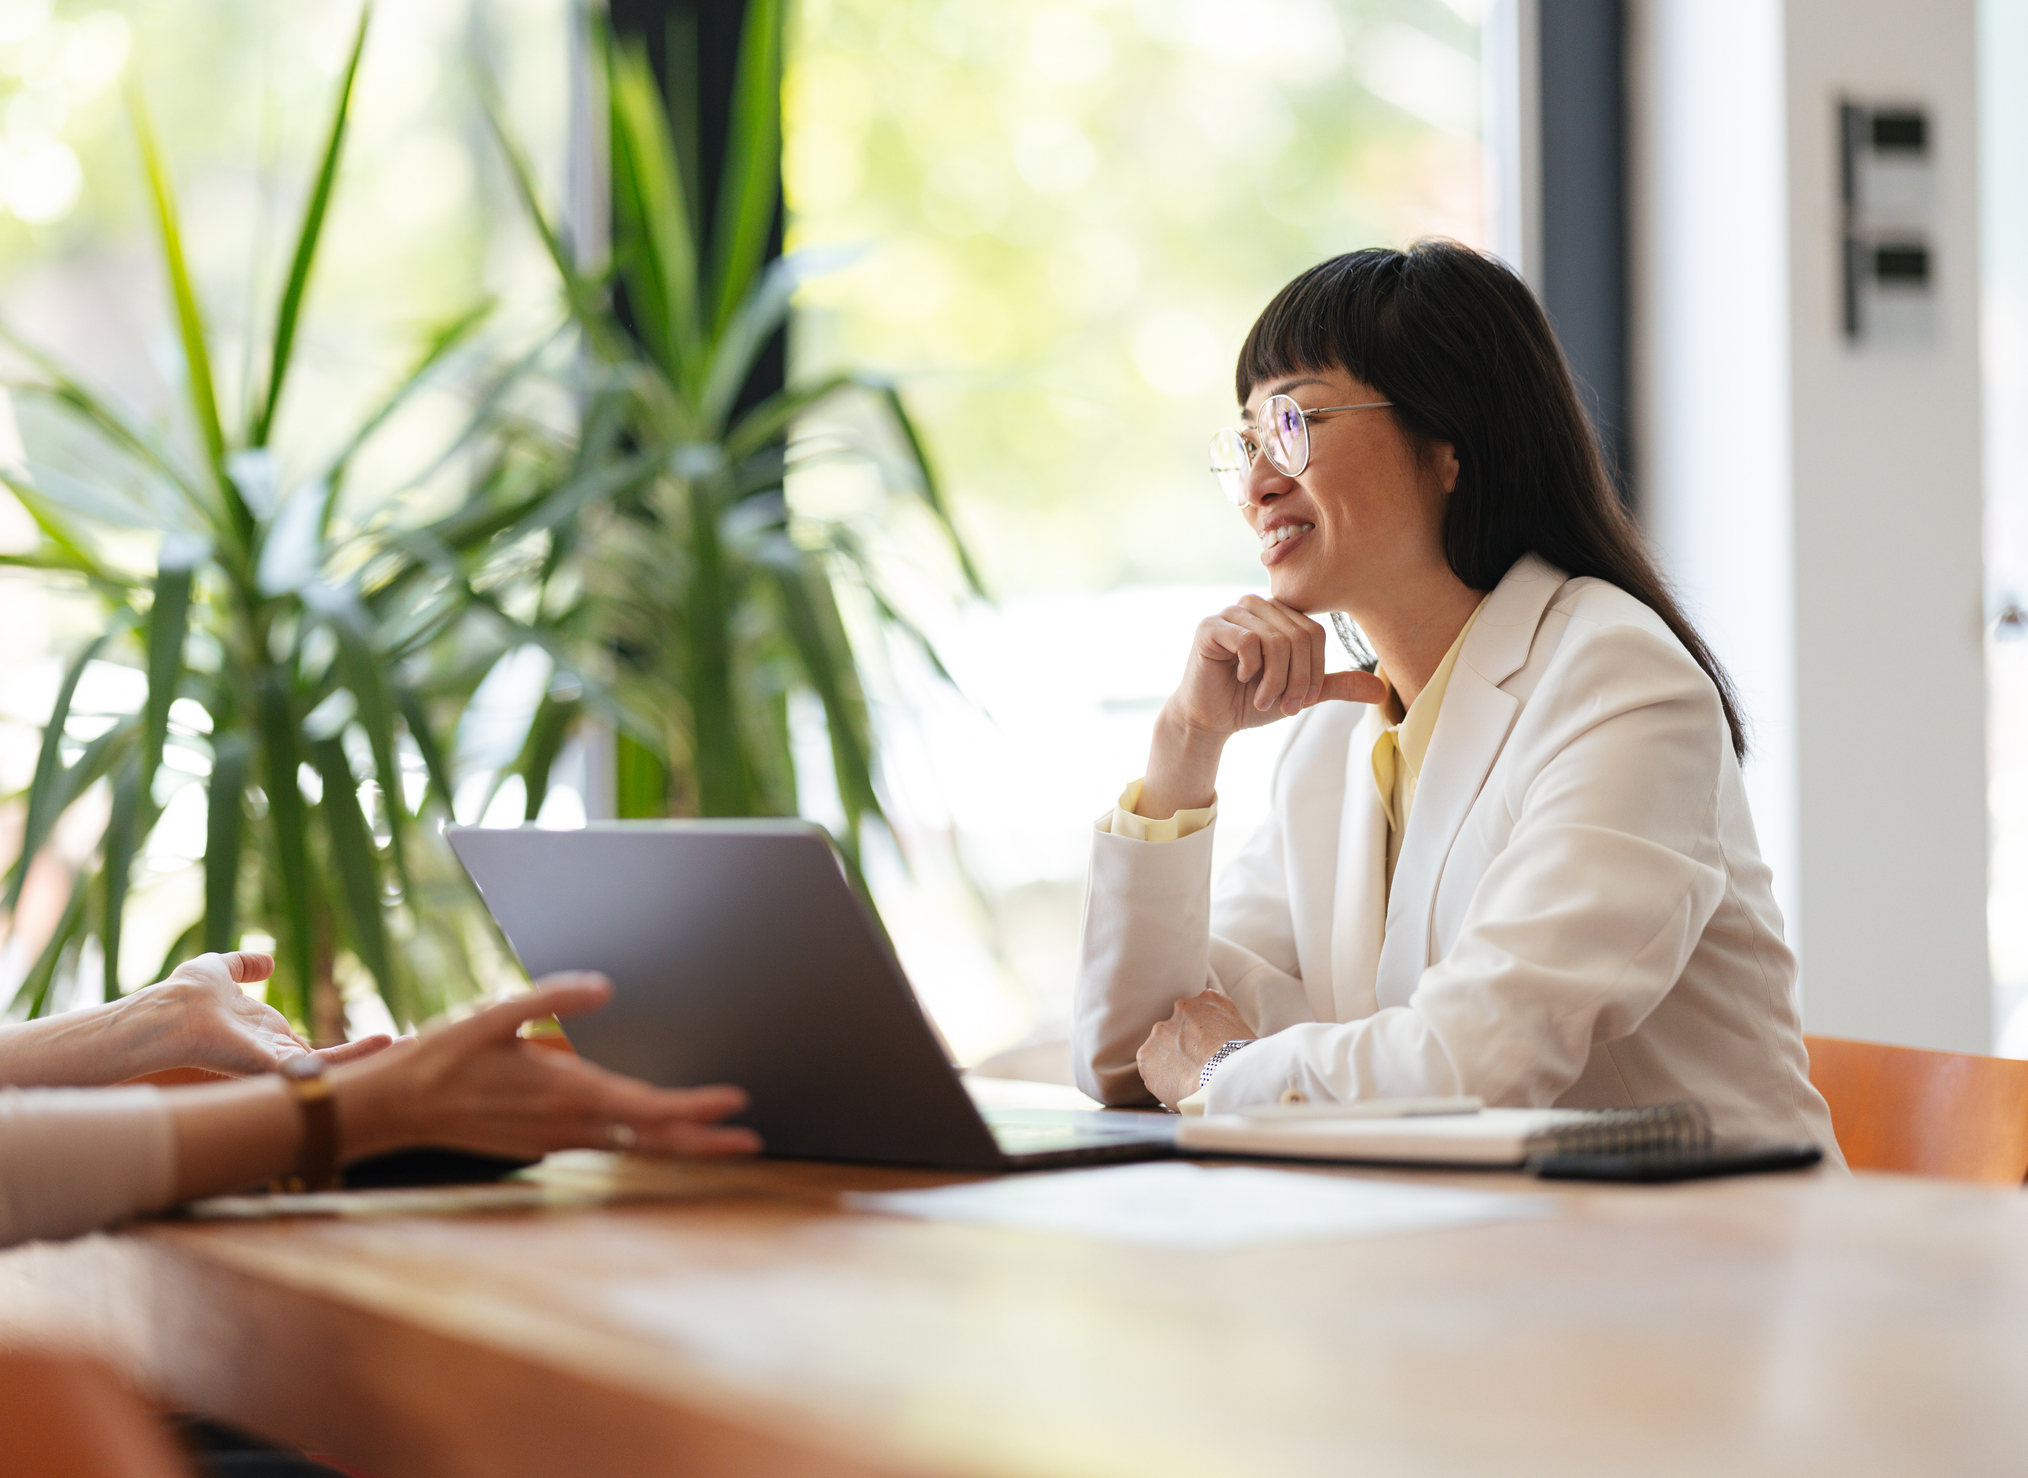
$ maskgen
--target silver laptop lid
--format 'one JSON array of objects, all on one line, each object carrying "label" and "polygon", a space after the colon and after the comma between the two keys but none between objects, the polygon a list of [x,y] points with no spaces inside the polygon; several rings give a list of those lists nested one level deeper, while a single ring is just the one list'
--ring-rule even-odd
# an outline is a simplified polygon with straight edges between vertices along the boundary
[{"label": "silver laptop lid", "polygon": [[827,833],[805,821],[769,820],[606,822],[580,830],[449,828],[449,840],[531,977],[566,968],[602,971],[615,982],[615,999],[605,1010],[564,1023],[572,1044],[590,1061],[664,1086],[739,1083],[753,1100],[739,1120],[759,1130],[771,1155],[979,1168],[1003,1163],[994,1141],[941,1050],[890,950],[848,882]]}]

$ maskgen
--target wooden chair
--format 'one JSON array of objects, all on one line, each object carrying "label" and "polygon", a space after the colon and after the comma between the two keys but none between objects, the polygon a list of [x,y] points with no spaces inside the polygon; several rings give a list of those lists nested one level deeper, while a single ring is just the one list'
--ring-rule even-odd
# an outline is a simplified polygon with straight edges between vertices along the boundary
[{"label": "wooden chair", "polygon": [[192,1478],[190,1468],[174,1448],[157,1417],[107,1369],[93,1361],[73,1355],[19,1350],[0,1353],[0,1470],[10,1478]]},{"label": "wooden chair", "polygon": [[1806,1036],[1811,1080],[1829,1104],[1837,1141],[1852,1169],[1882,1170],[2017,1186],[2028,1176],[2028,1062],[1909,1048],[1820,1036]]}]

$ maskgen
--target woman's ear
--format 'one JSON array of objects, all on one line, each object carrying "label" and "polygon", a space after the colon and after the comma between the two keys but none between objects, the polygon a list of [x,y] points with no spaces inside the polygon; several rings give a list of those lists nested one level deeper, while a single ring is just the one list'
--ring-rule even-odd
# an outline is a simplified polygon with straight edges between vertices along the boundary
[{"label": "woman's ear", "polygon": [[1428,462],[1445,497],[1453,492],[1460,473],[1460,464],[1453,444],[1446,442],[1436,442],[1430,447]]}]

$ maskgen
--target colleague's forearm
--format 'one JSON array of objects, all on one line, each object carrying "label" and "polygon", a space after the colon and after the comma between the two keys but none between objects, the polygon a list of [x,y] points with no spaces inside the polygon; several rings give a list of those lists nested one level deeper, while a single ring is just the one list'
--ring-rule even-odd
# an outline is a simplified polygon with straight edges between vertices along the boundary
[{"label": "colleague's forearm", "polygon": [[86,1087],[115,1084],[166,1064],[153,1062],[149,1049],[148,1013],[133,1010],[134,1001],[125,999],[37,1020],[0,1026],[0,1085],[23,1087],[69,1086]]},{"label": "colleague's forearm", "polygon": [[1193,727],[1172,716],[1166,707],[1155,726],[1146,775],[1135,812],[1148,819],[1166,819],[1180,810],[1208,807],[1214,803],[1217,772],[1227,735]]}]

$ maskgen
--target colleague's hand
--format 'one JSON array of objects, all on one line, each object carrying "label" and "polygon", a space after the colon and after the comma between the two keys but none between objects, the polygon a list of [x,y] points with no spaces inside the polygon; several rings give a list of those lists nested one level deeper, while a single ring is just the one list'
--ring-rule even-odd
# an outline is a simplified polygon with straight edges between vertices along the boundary
[{"label": "colleague's hand", "polygon": [[[245,994],[240,986],[265,980],[275,971],[274,959],[264,953],[206,953],[182,964],[163,980],[123,1001],[122,1050],[117,1076],[124,1079],[170,1068],[193,1067],[230,1076],[247,1076],[275,1070],[287,1059],[312,1052],[310,1045],[292,1031],[283,1014]],[[317,1054],[332,1066],[370,1055],[389,1044],[386,1035],[326,1048]]]},{"label": "colleague's hand", "polygon": [[661,1155],[718,1156],[752,1154],[762,1146],[754,1130],[718,1123],[747,1106],[746,1093],[731,1085],[666,1090],[604,1070],[572,1054],[531,1044],[516,1035],[523,1022],[545,1016],[568,1017],[606,1004],[612,988],[602,975],[576,973],[545,977],[534,993],[501,1002],[332,1074],[343,1156],[349,1159],[407,1146],[432,1145],[528,1159],[565,1148],[628,1148]]},{"label": "colleague's hand", "polygon": [[1284,603],[1250,595],[1198,625],[1181,682],[1166,702],[1156,725],[1137,813],[1152,819],[1165,819],[1180,810],[1212,804],[1219,760],[1226,741],[1236,732],[1270,723],[1324,701],[1384,702],[1388,684],[1371,672],[1325,672],[1326,637],[1322,625]]},{"label": "colleague's hand", "polygon": [[1209,987],[1200,994],[1178,1000],[1170,1018],[1156,1025],[1137,1052],[1136,1061],[1147,1088],[1170,1109],[1198,1090],[1204,1066],[1225,1042],[1257,1037],[1229,995]]}]

